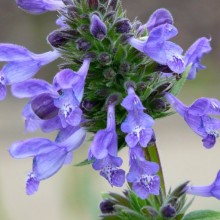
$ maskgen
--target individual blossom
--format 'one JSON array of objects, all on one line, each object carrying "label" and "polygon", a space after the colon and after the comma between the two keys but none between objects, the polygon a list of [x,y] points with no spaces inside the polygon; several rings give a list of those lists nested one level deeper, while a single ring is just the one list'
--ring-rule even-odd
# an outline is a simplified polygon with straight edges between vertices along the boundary
[{"label": "individual blossom", "polygon": [[79,148],[83,142],[85,138],[85,131],[83,128],[75,127],[76,128],[71,128],[64,132],[59,133],[56,141],[52,141],[48,139],[44,138],[34,138],[23,141],[17,142],[11,145],[9,152],[12,157],[17,159],[21,159],[29,157],[33,157],[33,162],[32,171],[28,175],[26,183],[26,194],[31,195],[37,191],[40,181],[41,181],[50,177],[59,171],[60,168],[65,164],[69,164],[72,160],[73,151]]},{"label": "individual blossom", "polygon": [[105,24],[100,18],[98,15],[94,14],[91,17],[90,31],[93,36],[97,39],[101,41],[105,38],[107,32],[107,28]]},{"label": "individual blossom", "polygon": [[41,14],[50,11],[54,11],[61,10],[65,5],[62,0],[16,0],[17,6],[29,13],[34,14]]},{"label": "individual blossom", "polygon": [[162,65],[167,65],[173,72],[178,73],[182,73],[185,69],[185,65],[184,60],[182,55],[183,49],[178,45],[168,40],[170,39],[178,34],[178,30],[172,25],[168,23],[166,23],[153,28],[152,30],[149,34],[149,35],[145,41],[136,39],[137,38],[131,37],[127,40],[129,44],[138,50],[144,53],[148,56],[153,60]]},{"label": "individual blossom", "polygon": [[[56,116],[58,115],[60,119],[61,123],[64,128],[68,125],[77,126],[81,121],[82,111],[79,106],[83,96],[85,80],[88,70],[90,62],[88,60],[84,60],[83,64],[77,73],[69,69],[65,69],[56,74],[53,81],[53,85],[50,84],[43,80],[33,79],[27,80],[24,82],[16,84],[12,86],[12,91],[13,95],[19,98],[31,98],[31,106],[34,113],[40,118],[45,120],[55,118],[52,120],[56,121]],[[27,115],[33,115],[30,111]]]},{"label": "individual blossom", "polygon": [[216,199],[220,199],[220,171],[219,171],[216,177],[216,178],[213,183],[207,186],[188,186],[186,192],[186,193],[198,196],[209,197],[215,197]]},{"label": "individual blossom", "polygon": [[203,146],[207,148],[212,148],[216,142],[216,138],[219,136],[218,131],[220,127],[220,120],[216,118],[211,118],[210,115],[220,115],[220,103],[217,99],[211,98],[200,98],[195,101],[192,105],[188,107],[185,105],[173,95],[169,93],[168,92],[165,96],[168,101],[173,107],[184,119],[191,129],[197,134],[202,137]]},{"label": "individual blossom", "polygon": [[139,143],[142,147],[146,147],[148,143],[151,139],[153,132],[152,127],[154,123],[154,121],[151,116],[147,115],[149,114],[144,113],[144,108],[138,96],[136,95],[133,87],[130,87],[127,89],[128,93],[127,97],[123,100],[121,104],[128,112],[128,114],[125,120],[121,125],[121,130],[125,133],[127,133],[125,140],[128,146],[131,147],[135,147]]},{"label": "individual blossom", "polygon": [[117,186],[118,187],[122,186],[125,180],[125,172],[121,169],[119,169],[123,162],[121,158],[117,157],[118,146],[115,119],[115,104],[113,101],[111,104],[111,100],[115,98],[113,94],[109,99],[108,101],[109,105],[108,104],[107,121],[107,125],[106,129],[100,130],[96,133],[92,142],[89,149],[89,160],[94,159],[93,165],[92,165],[95,170],[99,170],[100,171],[100,175],[107,179],[109,183],[113,186]]},{"label": "individual blossom", "polygon": [[57,51],[52,51],[41,54],[35,54],[31,52],[24,47],[18,45],[2,43],[0,45],[0,61],[3,62],[7,62],[0,71],[0,100],[2,100],[6,97],[7,93],[6,86],[21,82],[26,80],[34,76],[42,66],[46,65],[51,62],[57,59],[60,55]]},{"label": "individual blossom", "polygon": [[159,171],[159,166],[157,163],[153,162],[146,161],[144,157],[143,148],[137,146],[133,148],[130,148],[130,161],[129,159],[130,168],[128,173],[126,177],[128,182],[132,183],[132,189],[141,199],[145,199],[151,194],[155,195],[159,195],[160,183],[160,179],[158,175],[155,174]]},{"label": "individual blossom", "polygon": [[198,71],[204,69],[205,67],[200,63],[202,58],[204,54],[209,53],[211,50],[210,41],[211,40],[204,37],[200,38],[195,42],[192,44],[190,48],[186,51],[185,56],[185,65],[187,66],[191,64],[192,65],[189,72],[188,77],[189,80],[191,80],[195,78]]}]

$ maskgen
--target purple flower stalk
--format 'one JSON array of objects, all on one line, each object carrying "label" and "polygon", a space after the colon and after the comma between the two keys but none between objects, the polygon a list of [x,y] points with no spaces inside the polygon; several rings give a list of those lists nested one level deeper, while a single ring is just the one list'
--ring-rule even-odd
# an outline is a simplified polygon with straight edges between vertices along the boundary
[{"label": "purple flower stalk", "polygon": [[72,128],[71,131],[65,131],[60,133],[58,139],[54,142],[48,139],[44,138],[34,138],[23,141],[17,142],[11,145],[9,152],[12,157],[17,159],[21,159],[29,157],[33,157],[33,166],[32,171],[28,175],[26,186],[26,194],[31,195],[37,191],[40,181],[48,178],[55,174],[65,164],[69,164],[72,160],[72,156],[73,152],[80,147],[83,142],[85,138],[85,130],[82,128]]},{"label": "purple flower stalk", "polygon": [[125,140],[128,146],[132,148],[133,147],[134,147],[138,144],[143,147],[146,147],[148,143],[151,139],[153,132],[152,127],[154,123],[154,121],[151,116],[147,115],[149,114],[144,113],[144,108],[139,98],[135,93],[133,87],[129,87],[127,91],[128,93],[127,97],[123,100],[121,104],[128,112],[127,118],[125,120],[121,125],[121,129],[124,133],[128,133],[126,136]]},{"label": "purple flower stalk", "polygon": [[54,11],[61,10],[65,5],[62,0],[16,0],[17,6],[29,13],[34,14],[41,14],[50,11]]},{"label": "purple flower stalk", "polygon": [[192,65],[189,72],[188,77],[189,80],[191,80],[195,78],[198,71],[206,68],[202,65],[201,64],[200,62],[204,54],[209,53],[211,50],[210,41],[211,40],[204,37],[203,38],[199,38],[194,44],[192,44],[190,48],[186,51],[185,56],[185,65],[187,66],[191,64]]},{"label": "purple flower stalk", "polygon": [[97,39],[101,41],[105,38],[107,32],[107,28],[105,24],[100,18],[98,15],[94,14],[91,17],[90,31],[93,36]]},{"label": "purple flower stalk", "polygon": [[0,100],[3,100],[6,96],[6,86],[21,82],[26,80],[34,76],[42,66],[46,65],[51,62],[57,59],[60,55],[57,51],[52,51],[41,54],[35,54],[29,51],[25,48],[21,46],[12,44],[0,44],[0,61],[3,62],[7,62],[0,71]]},{"label": "purple flower stalk", "polygon": [[130,169],[126,177],[128,182],[132,183],[132,190],[142,199],[146,199],[150,194],[159,195],[160,184],[160,180],[159,176],[155,175],[159,170],[159,166],[157,163],[151,162],[146,161],[144,157],[143,148],[137,146],[133,148],[130,148]]},{"label": "purple flower stalk", "polygon": [[202,137],[203,146],[207,148],[211,148],[215,145],[216,139],[219,135],[217,130],[220,128],[220,120],[216,118],[212,118],[208,115],[220,115],[220,103],[217,99],[211,98],[200,98],[195,101],[192,105],[188,107],[184,105],[181,101],[177,99],[174,95],[167,93],[165,96],[170,104],[171,104],[176,111],[181,115],[192,130],[200,136]]},{"label": "purple flower stalk", "polygon": [[186,193],[198,196],[209,197],[215,197],[215,198],[220,200],[220,171],[219,171],[216,177],[216,178],[213,183],[207,186],[188,186],[186,192]]}]

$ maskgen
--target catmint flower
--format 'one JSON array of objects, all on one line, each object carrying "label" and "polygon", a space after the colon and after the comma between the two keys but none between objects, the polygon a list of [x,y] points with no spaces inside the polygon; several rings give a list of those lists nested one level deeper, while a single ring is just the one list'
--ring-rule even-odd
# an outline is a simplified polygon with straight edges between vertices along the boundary
[{"label": "catmint flower", "polygon": [[107,118],[107,126],[105,129],[101,130],[98,131],[94,137],[94,138],[91,145],[90,146],[89,151],[89,155],[97,159],[101,159],[105,158],[108,154],[116,157],[118,148],[117,143],[117,137],[115,119],[115,109],[114,104],[110,104],[108,107]]},{"label": "catmint flower", "polygon": [[199,38],[196,42],[192,44],[190,48],[186,51],[185,56],[185,60],[186,66],[192,64],[188,75],[188,79],[190,79],[190,80],[195,78],[198,71],[205,68],[205,66],[201,65],[201,63],[200,62],[204,54],[209,53],[211,50],[210,41],[211,40],[204,37],[203,38]]},{"label": "catmint flower", "polygon": [[217,99],[211,98],[200,98],[195,101],[192,105],[188,107],[184,105],[181,101],[177,99],[174,95],[167,93],[165,96],[168,101],[173,107],[184,119],[191,129],[200,136],[202,137],[203,146],[207,148],[211,148],[215,145],[216,139],[219,135],[217,130],[220,128],[220,120],[216,118],[212,118],[208,115],[220,115],[220,103]]},{"label": "catmint flower", "polygon": [[[121,187],[124,183],[125,179],[125,172],[121,169],[117,168],[122,165],[122,161],[123,162],[121,158],[117,157],[118,146],[117,141],[117,137],[115,119],[115,103],[113,102],[114,103],[109,103],[108,107],[107,118],[107,125],[106,129],[100,130],[97,132],[89,149],[89,160],[93,158],[95,159],[95,160],[92,165],[95,170],[100,170],[100,175],[107,179],[109,183],[113,186]],[[110,97],[109,100],[110,100],[114,97]]]},{"label": "catmint flower", "polygon": [[129,147],[134,147],[139,143],[142,147],[146,147],[148,143],[151,139],[153,132],[152,128],[151,128],[154,123],[154,121],[151,116],[147,115],[149,114],[144,113],[144,108],[139,98],[135,93],[133,87],[129,87],[128,89],[128,93],[127,97],[123,100],[121,104],[128,112],[127,118],[125,120],[121,125],[121,129],[124,133],[128,133],[126,136],[125,140]]},{"label": "catmint flower", "polygon": [[38,71],[41,67],[53,61],[59,57],[61,55],[56,51],[52,51],[41,54],[35,54],[29,51],[25,48],[21,46],[12,44],[0,44],[0,61],[5,62],[7,62],[0,71],[0,100],[3,100],[6,96],[6,86],[21,82],[26,80],[34,76]]},{"label": "catmint flower", "polygon": [[173,18],[171,14],[167,9],[161,8],[159,9],[157,9],[150,17],[146,24],[141,25],[138,29],[138,33],[141,33],[145,30],[143,29],[147,29],[148,32],[151,32],[154,28],[167,23],[168,24],[173,24]]},{"label": "catmint flower", "polygon": [[160,181],[159,176],[155,175],[159,170],[159,166],[157,163],[151,162],[146,161],[144,157],[143,149],[137,146],[133,148],[130,148],[130,168],[128,173],[126,177],[128,182],[132,183],[132,190],[142,199],[146,199],[150,194],[159,195],[160,183]]},{"label": "catmint flower", "polygon": [[207,186],[188,186],[186,192],[186,193],[198,196],[209,197],[215,197],[215,198],[220,200],[220,171],[219,171],[216,177],[216,178],[213,183]]},{"label": "catmint flower", "polygon": [[16,0],[17,6],[29,13],[34,14],[41,14],[50,11],[55,11],[60,10],[65,6],[62,0]]},{"label": "catmint flower", "polygon": [[94,14],[91,17],[90,31],[93,36],[97,39],[101,41],[104,39],[107,33],[107,28],[104,22],[102,21],[98,15]]},{"label": "catmint flower", "polygon": [[36,115],[42,119],[51,119],[54,117],[59,116],[63,127],[65,127],[68,125],[77,126],[81,121],[82,111],[79,107],[80,103],[82,100],[84,89],[85,80],[89,67],[90,61],[86,59],[80,69],[76,72],[69,69],[65,69],[56,74],[53,81],[53,86],[43,80],[31,79],[21,83],[16,84],[12,86],[12,91],[13,95],[19,98],[33,97],[31,103],[32,108]]},{"label": "catmint flower", "polygon": [[17,159],[21,159],[29,157],[33,157],[33,169],[28,175],[26,186],[26,194],[31,195],[37,191],[40,181],[48,178],[55,174],[64,164],[68,164],[71,162],[72,158],[73,151],[79,148],[83,142],[85,138],[85,130],[82,128],[72,128],[72,131],[68,133],[64,132],[59,136],[63,136],[66,138],[60,137],[58,138],[63,141],[57,141],[53,142],[48,139],[44,138],[34,138],[23,141],[17,142],[11,145],[9,152],[12,157]]},{"label": "catmint flower", "polygon": [[174,43],[168,40],[178,34],[178,30],[172,25],[167,23],[154,28],[153,28],[148,37],[147,40],[144,41],[133,38],[135,37],[131,37],[128,39],[128,43],[135,48],[140,51],[144,53],[148,56],[153,60],[160,64],[165,65],[167,65],[173,72],[178,73],[182,73],[185,69],[185,65],[184,60],[182,54],[183,50],[181,47]]}]

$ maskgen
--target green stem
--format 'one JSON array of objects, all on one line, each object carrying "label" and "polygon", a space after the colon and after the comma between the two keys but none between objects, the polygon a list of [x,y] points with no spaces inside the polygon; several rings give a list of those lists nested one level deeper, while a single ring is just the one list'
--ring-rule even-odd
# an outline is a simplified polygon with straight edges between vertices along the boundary
[{"label": "green stem", "polygon": [[163,172],[161,163],[158,151],[156,144],[157,143],[153,143],[152,145],[146,147],[144,151],[145,152],[145,156],[148,161],[156,162],[160,167],[160,169],[158,173],[158,174],[160,178],[160,183],[162,196],[164,197],[166,194],[165,184]]}]

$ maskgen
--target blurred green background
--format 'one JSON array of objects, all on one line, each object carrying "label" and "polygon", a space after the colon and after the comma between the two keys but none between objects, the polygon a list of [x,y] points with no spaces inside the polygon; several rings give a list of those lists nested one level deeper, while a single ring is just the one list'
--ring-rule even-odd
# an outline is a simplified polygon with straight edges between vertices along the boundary
[{"label": "blurred green background", "polygon": [[[0,203],[0,220],[74,220],[78,219],[91,220],[98,220],[98,205],[101,199],[101,192],[120,190],[113,188],[90,167],[83,167],[65,166],[53,177],[41,183],[38,193],[28,197],[25,193],[25,178],[31,167],[31,159],[18,161],[11,158],[7,151],[11,143],[17,140],[25,139],[33,136],[37,137],[42,136],[54,139],[54,134],[46,135],[39,132],[34,134],[28,134],[24,132],[21,112],[26,100],[18,100],[9,96],[5,101],[0,103]],[[186,50],[197,38],[204,36],[212,38],[212,45],[213,51],[202,61],[208,68],[199,73],[196,80],[188,82],[180,95],[181,99],[188,105],[195,99],[202,96],[220,98],[220,79],[219,75],[220,63],[220,4],[219,0],[188,0],[184,1],[176,0],[122,0],[129,18],[133,19],[138,16],[141,21],[146,21],[152,12],[158,8],[164,7],[170,10],[173,15],[179,34],[174,40]],[[197,185],[205,185],[211,183],[220,167],[220,144],[219,139],[213,150],[207,150],[202,147],[201,139],[190,130],[183,120],[177,114],[166,119],[158,120],[155,126],[158,144],[163,166],[167,187],[173,187],[182,182],[188,180]],[[34,52],[40,53],[51,49],[45,40],[48,33],[57,28],[54,23],[57,16],[55,13],[49,13],[39,16],[35,16],[25,13],[17,8],[14,0],[0,0],[0,42],[8,42],[23,45]],[[191,209],[214,209],[220,211],[220,201],[210,198],[196,198]],[[57,72],[56,63],[52,63],[39,72],[38,77],[50,77]],[[78,162],[86,157],[89,141],[75,154],[75,162]],[[124,167],[127,167],[127,152],[125,148],[120,154],[124,159]]]}]

